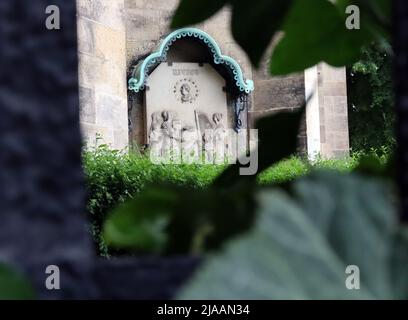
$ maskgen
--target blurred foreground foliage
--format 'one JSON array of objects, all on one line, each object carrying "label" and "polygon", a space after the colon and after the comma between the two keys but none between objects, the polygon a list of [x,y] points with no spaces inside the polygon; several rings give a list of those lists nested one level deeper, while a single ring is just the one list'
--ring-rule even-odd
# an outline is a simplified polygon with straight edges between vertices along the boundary
[{"label": "blurred foreground foliage", "polygon": [[0,263],[0,300],[20,300],[35,299],[34,291],[30,283],[19,273],[11,268]]},{"label": "blurred foreground foliage", "polygon": [[[392,166],[384,166],[380,157],[362,157],[351,174],[308,172],[303,178],[264,185],[257,183],[269,174],[267,169],[296,153],[297,134],[305,107],[293,106],[295,111],[281,113],[261,119],[256,126],[259,138],[258,151],[258,175],[241,177],[238,165],[229,166],[203,190],[185,186],[156,184],[113,211],[104,224],[103,235],[108,244],[114,247],[168,254],[210,252],[210,258],[196,274],[191,284],[184,289],[181,298],[219,298],[223,299],[246,298],[406,298],[408,285],[407,254],[407,228],[399,223],[395,193],[391,182]],[[324,61],[334,66],[350,65],[361,57],[361,48],[379,39],[387,41],[390,35],[390,0],[340,0],[332,2],[327,0],[259,0],[250,2],[242,0],[181,0],[171,25],[176,28],[198,23],[212,16],[228,3],[232,9],[231,29],[234,37],[257,67],[266,49],[279,30],[283,31],[270,60],[270,71],[274,74],[286,74],[300,71]],[[351,4],[357,4],[362,12],[361,30],[347,30],[345,8]],[[357,265],[361,271],[361,291],[347,291],[345,270],[348,265]]]},{"label": "blurred foreground foliage", "polygon": [[[359,59],[362,47],[369,44],[373,41],[390,38],[391,22],[391,0],[339,0],[335,1],[323,0],[258,0],[254,1],[240,0],[181,0],[178,8],[172,20],[172,28],[179,28],[199,23],[211,17],[225,6],[229,6],[232,11],[231,29],[234,38],[247,54],[254,65],[258,66],[273,38],[277,36],[278,32],[283,31],[283,36],[278,39],[270,60],[270,70],[272,74],[279,75],[302,71],[323,61],[334,66],[350,65]],[[350,5],[356,5],[360,8],[361,18],[359,30],[349,30],[344,26],[348,15],[345,8]]]},{"label": "blurred foreground foliage", "polygon": [[[251,231],[227,243],[222,252],[212,255],[183,291],[178,298],[195,299],[408,299],[408,272],[405,266],[408,262],[408,229],[399,224],[392,187],[383,181],[359,174],[340,174],[332,172],[316,172],[293,183],[290,194],[278,189],[257,191],[258,210],[256,222]],[[348,290],[345,284],[347,276],[344,272],[349,265],[357,266],[360,271],[360,290]]]}]

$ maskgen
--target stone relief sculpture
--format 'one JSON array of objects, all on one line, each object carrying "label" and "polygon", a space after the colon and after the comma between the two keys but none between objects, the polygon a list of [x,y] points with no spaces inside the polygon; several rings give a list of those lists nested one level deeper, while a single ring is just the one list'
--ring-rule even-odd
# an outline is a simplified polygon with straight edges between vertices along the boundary
[{"label": "stone relief sculpture", "polygon": [[151,126],[149,132],[150,157],[154,159],[159,159],[161,156],[161,152],[163,140],[161,129],[162,121],[161,113],[159,112],[155,112],[151,114],[152,123],[151,121]]},{"label": "stone relief sculpture", "polygon": [[221,122],[223,117],[223,113],[214,113],[211,118],[212,122],[206,113],[196,110],[195,111],[197,125],[201,138],[201,149],[203,153],[204,157],[205,163],[212,163],[221,164],[225,162],[226,144],[227,131],[224,127]]},{"label": "stone relief sculpture", "polygon": [[220,164],[224,163],[225,159],[226,143],[226,130],[222,124],[221,122],[223,117],[222,113],[214,113],[212,119],[214,123],[213,133],[214,137],[214,161],[216,164]]},{"label": "stone relief sculpture", "polygon": [[172,162],[179,162],[178,157],[180,157],[180,151],[181,135],[182,125],[181,121],[177,119],[176,113],[169,111],[165,110],[161,113],[163,121],[161,127],[161,131],[163,136],[162,151],[162,156],[165,163]]},{"label": "stone relief sculpture", "polygon": [[204,132],[203,137],[203,151],[204,159],[205,163],[214,163],[214,138],[213,134],[212,129],[208,130],[208,129]]},{"label": "stone relief sculpture", "polygon": [[177,119],[173,120],[172,128],[171,145],[171,160],[177,163],[181,163],[181,151],[182,133],[182,129],[183,129],[181,120]]},{"label": "stone relief sculpture", "polygon": [[150,156],[162,163],[178,163],[182,162],[187,163],[198,162],[203,155],[205,163],[223,164],[226,158],[227,144],[227,131],[222,123],[223,117],[223,113],[215,113],[210,117],[205,113],[195,109],[196,126],[185,124],[177,117],[177,113],[167,110],[157,112],[153,112],[151,116],[151,125],[149,131],[149,140]]},{"label": "stone relief sculpture", "polygon": [[182,142],[181,146],[182,150],[182,159],[183,163],[190,163],[197,162],[199,159],[199,150],[197,140],[197,130],[192,126],[187,126],[183,128],[182,133]]},{"label": "stone relief sculpture", "polygon": [[151,116],[152,120],[149,132],[149,141],[150,155],[156,162],[164,163],[168,163],[172,162],[177,163],[184,162],[191,163],[199,158],[199,153],[197,140],[197,130],[192,126],[184,126],[181,120],[177,119],[177,113],[170,111],[164,110],[160,112],[154,112]]},{"label": "stone relief sculpture", "polygon": [[161,127],[162,136],[163,136],[162,150],[161,154],[166,163],[167,162],[170,161],[171,151],[172,129],[172,115],[169,111],[165,110],[162,113],[162,117],[163,121]]}]

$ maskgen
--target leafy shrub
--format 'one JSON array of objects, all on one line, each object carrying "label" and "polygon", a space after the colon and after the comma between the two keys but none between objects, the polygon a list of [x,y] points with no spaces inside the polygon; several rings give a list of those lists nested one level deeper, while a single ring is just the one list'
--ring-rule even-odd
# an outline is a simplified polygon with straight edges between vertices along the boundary
[{"label": "leafy shrub", "polygon": [[[91,230],[100,254],[107,255],[108,249],[101,235],[101,227],[109,212],[116,207],[139,194],[151,185],[171,185],[175,187],[184,187],[199,191],[208,187],[225,168],[225,166],[197,165],[156,165],[151,163],[147,157],[138,154],[109,149],[105,144],[91,150],[83,150],[83,162],[88,192],[87,209],[91,222]],[[257,179],[259,185],[268,185],[292,181],[309,173],[314,168],[330,169],[345,172],[351,171],[356,168],[360,159],[366,155],[361,152],[344,159],[336,160],[326,160],[319,158],[312,163],[300,157],[295,156],[277,163],[260,174]],[[376,151],[372,149],[372,154],[380,160],[381,164],[385,164],[388,158],[383,152],[379,157]],[[148,250],[152,249],[149,244],[144,249]]]},{"label": "leafy shrub", "polygon": [[24,275],[7,265],[0,263],[0,300],[25,300],[34,299],[35,297],[34,291],[32,285]]},{"label": "leafy shrub", "polygon": [[390,53],[390,48],[384,44],[373,44],[362,49],[363,53],[361,59],[348,68],[348,111],[350,135],[350,142],[353,150],[358,150],[369,151],[372,147],[381,149],[381,146],[386,145],[395,148],[396,143],[394,129],[395,122],[394,97],[392,75],[392,56]]},{"label": "leafy shrub", "polygon": [[365,159],[376,162],[374,163],[381,168],[379,169],[385,168],[389,163],[391,156],[391,149],[384,147],[377,149],[371,148],[370,152],[365,152],[361,151],[352,153],[351,156],[340,159],[325,159],[318,157],[313,161],[311,162],[306,159],[296,156],[290,158],[279,162],[262,172],[258,177],[258,182],[262,185],[289,182],[306,175],[315,169],[321,169],[332,170],[344,173],[350,172],[358,169],[363,164]]},{"label": "leafy shrub", "polygon": [[224,168],[223,166],[176,165],[155,165],[151,163],[147,157],[123,151],[111,150],[106,145],[102,145],[94,149],[83,151],[83,163],[86,180],[88,198],[87,199],[87,210],[91,220],[91,231],[99,247],[99,252],[103,255],[107,255],[107,249],[103,240],[100,236],[100,232],[102,223],[105,219],[108,212],[118,205],[124,202],[139,193],[149,185],[165,183],[177,186],[186,186],[196,189],[201,189],[208,185]]}]

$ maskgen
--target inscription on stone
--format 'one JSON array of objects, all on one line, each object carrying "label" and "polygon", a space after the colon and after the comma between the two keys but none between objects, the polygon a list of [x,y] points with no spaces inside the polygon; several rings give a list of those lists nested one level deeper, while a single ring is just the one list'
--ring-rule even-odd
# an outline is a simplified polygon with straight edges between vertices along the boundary
[{"label": "inscription on stone", "polygon": [[198,76],[199,74],[199,70],[197,69],[173,69],[173,75],[176,76]]}]

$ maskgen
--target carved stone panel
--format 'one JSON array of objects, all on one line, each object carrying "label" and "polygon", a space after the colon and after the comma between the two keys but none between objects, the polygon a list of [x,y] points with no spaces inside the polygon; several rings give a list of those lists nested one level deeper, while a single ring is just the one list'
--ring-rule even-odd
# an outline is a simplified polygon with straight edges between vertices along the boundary
[{"label": "carved stone panel", "polygon": [[[146,109],[146,141],[154,155],[161,157],[166,156],[171,151],[177,157],[182,154],[184,163],[187,158],[187,162],[193,161],[212,144],[222,144],[224,131],[228,128],[228,117],[227,96],[225,90],[225,81],[210,64],[184,63],[175,63],[171,64],[161,63],[150,76],[146,93],[145,105]],[[215,137],[205,136],[205,130],[214,130]],[[218,145],[218,151],[223,148]],[[219,162],[224,161],[220,158]]]}]

